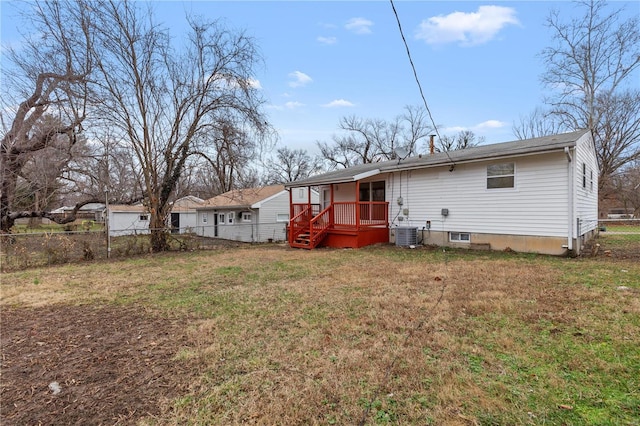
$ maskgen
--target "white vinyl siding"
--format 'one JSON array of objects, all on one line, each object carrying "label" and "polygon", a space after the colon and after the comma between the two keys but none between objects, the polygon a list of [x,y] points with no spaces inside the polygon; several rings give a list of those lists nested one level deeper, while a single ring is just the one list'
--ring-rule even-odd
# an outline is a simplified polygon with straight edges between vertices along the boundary
[{"label": "white vinyl siding", "polygon": [[[580,219],[582,234],[596,228],[598,219],[598,171],[596,158],[592,140],[589,134],[586,134],[577,141],[574,153],[576,166],[575,181],[575,217]],[[575,222],[574,227],[578,228]]]},{"label": "white vinyl siding", "polygon": [[289,220],[289,214],[287,213],[277,213],[276,216],[276,222],[288,222]]},{"label": "white vinyl siding", "polygon": [[[289,210],[289,191],[283,191],[250,206],[235,207],[233,211],[218,207],[218,238],[251,243],[252,242],[284,241],[286,237],[286,228],[288,224]],[[294,203],[307,202],[307,193],[306,189],[302,194],[296,189],[292,194]],[[213,227],[210,222],[206,228],[205,236],[213,236]],[[316,192],[312,192],[312,203],[319,203],[318,197]],[[233,217],[233,223],[229,223],[229,217]]]},{"label": "white vinyl siding", "polygon": [[[120,211],[109,211],[109,234],[112,236],[132,235],[139,234],[145,234],[149,233],[149,217],[148,213]],[[140,220],[142,216],[146,216],[146,220]]]},{"label": "white vinyl siding", "polygon": [[[497,161],[458,164],[451,173],[448,166],[437,168],[392,173],[388,175],[387,199],[390,203],[390,220],[398,216],[399,207],[395,201],[401,195],[404,202],[401,208],[409,210],[408,221],[391,223],[395,225],[424,227],[427,220],[431,220],[431,229],[437,231],[456,232],[462,229],[470,233],[480,233],[561,237],[567,235],[568,193],[568,175],[567,158],[562,151],[555,153],[521,157],[505,160],[500,162],[513,162],[515,167],[514,188],[507,190],[487,190],[487,166]],[[442,209],[448,209],[449,213],[445,219],[441,214]]]}]

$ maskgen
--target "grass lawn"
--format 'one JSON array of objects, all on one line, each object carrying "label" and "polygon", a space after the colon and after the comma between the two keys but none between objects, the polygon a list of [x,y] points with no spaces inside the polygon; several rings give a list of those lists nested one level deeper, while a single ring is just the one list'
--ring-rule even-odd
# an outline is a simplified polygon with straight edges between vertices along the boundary
[{"label": "grass lawn", "polygon": [[[179,324],[183,338],[165,361],[176,368],[188,367],[189,376],[174,376],[179,394],[154,402],[159,409],[135,412],[127,424],[414,424],[507,425],[530,424],[569,425],[640,425],[640,265],[636,260],[572,259],[516,254],[371,247],[358,250],[297,250],[268,246],[247,247],[143,257],[122,261],[61,266],[2,274],[1,311],[67,307],[69,315],[81,308],[144,312],[136,322],[142,327],[143,317]],[[45,389],[51,378],[43,373],[10,385],[40,390],[44,402],[55,398]],[[82,375],[76,371],[73,381],[59,373],[55,380],[72,389]],[[27,335],[3,336],[3,348]],[[125,381],[119,381],[123,393],[145,392],[143,387],[127,389]],[[33,410],[47,411],[49,406],[43,402]],[[80,353],[86,339],[82,336],[76,350]],[[146,369],[152,370],[155,364],[147,360]],[[148,348],[162,346],[155,339]],[[4,373],[2,387],[10,381]],[[143,358],[152,359],[152,348]],[[101,368],[85,364],[82,369]]]}]

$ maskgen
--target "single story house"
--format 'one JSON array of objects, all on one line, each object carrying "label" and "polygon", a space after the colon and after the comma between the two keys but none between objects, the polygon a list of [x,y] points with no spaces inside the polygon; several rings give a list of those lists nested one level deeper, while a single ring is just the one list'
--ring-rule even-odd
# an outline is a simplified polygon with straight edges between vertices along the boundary
[{"label": "single story house", "polygon": [[418,244],[508,250],[559,255],[579,252],[598,229],[598,169],[593,138],[589,130],[582,130],[569,133],[475,147],[459,150],[356,166],[319,175],[284,185],[293,192],[300,188],[319,188],[320,204],[291,201],[290,207],[289,244],[293,247],[312,249],[319,246],[340,247],[361,247],[369,244],[394,242],[402,246]]},{"label": "single story house", "polygon": [[[109,231],[111,236],[133,235],[140,234],[149,234],[149,229],[150,217],[147,207],[142,204],[134,205],[108,205]],[[171,233],[181,233],[194,232],[196,225],[196,207],[204,204],[204,200],[194,196],[185,196],[172,203],[170,216],[167,221],[167,225],[171,228]]]},{"label": "single story house", "polygon": [[187,233],[194,232],[197,225],[197,213],[196,209],[204,204],[204,200],[194,196],[186,196],[177,200],[172,204],[170,217],[171,233]]},{"label": "single story house", "polygon": [[[81,207],[78,211],[76,215],[76,219],[91,220],[98,222],[102,222],[104,219],[104,215],[105,203],[88,203]],[[58,215],[64,218],[71,216],[75,207],[76,206],[64,206],[54,210],[53,209],[51,213]]]},{"label": "single story house", "polygon": [[316,204],[320,201],[317,191],[301,189],[293,191],[287,191],[283,185],[272,185],[262,187],[233,190],[219,195],[208,200],[202,205],[196,208],[197,212],[197,234],[206,237],[213,237],[244,242],[255,242],[286,241],[287,227],[290,217],[289,208],[290,202],[307,204],[311,203]]}]

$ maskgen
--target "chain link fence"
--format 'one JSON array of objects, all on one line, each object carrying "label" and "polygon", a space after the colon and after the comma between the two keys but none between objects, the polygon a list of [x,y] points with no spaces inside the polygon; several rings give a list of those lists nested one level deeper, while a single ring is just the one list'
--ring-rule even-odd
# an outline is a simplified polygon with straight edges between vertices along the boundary
[{"label": "chain link fence", "polygon": [[[125,258],[151,252],[150,229],[111,229],[108,237],[105,229],[96,229],[77,231],[77,227],[66,226],[26,229],[22,232],[0,235],[0,271],[12,271],[34,267],[112,258]],[[170,251],[188,251],[231,247],[249,243],[276,243],[286,241],[286,223],[279,222],[263,224],[232,224],[165,229]]]}]

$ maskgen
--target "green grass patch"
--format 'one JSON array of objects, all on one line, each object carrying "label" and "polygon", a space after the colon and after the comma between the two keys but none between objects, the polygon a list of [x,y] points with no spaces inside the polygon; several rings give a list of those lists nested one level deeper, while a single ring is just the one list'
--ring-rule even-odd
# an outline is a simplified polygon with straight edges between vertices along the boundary
[{"label": "green grass patch", "polygon": [[278,250],[260,247],[157,255],[100,264],[73,265],[3,274],[1,304],[32,307],[44,303],[113,303],[142,305],[162,317],[188,318],[190,343],[171,356],[172,362],[192,365],[201,373],[159,418],[141,420],[141,424],[239,424],[244,423],[341,424],[385,424],[567,424],[638,425],[640,417],[640,350],[640,265],[632,260],[600,258],[571,259],[501,253],[377,247],[360,250]]}]

